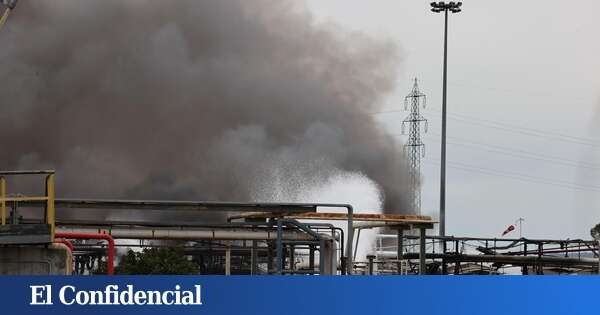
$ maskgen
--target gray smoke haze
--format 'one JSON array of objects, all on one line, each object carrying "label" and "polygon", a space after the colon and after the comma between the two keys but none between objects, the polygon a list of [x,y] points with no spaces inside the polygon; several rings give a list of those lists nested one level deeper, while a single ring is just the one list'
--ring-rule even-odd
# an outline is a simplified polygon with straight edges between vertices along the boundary
[{"label": "gray smoke haze", "polygon": [[269,201],[269,189],[282,188],[292,197],[306,187],[323,183],[338,172],[357,172],[379,184],[386,212],[406,213],[406,179],[401,147],[377,125],[371,115],[394,85],[398,59],[394,45],[331,27],[315,25],[310,15],[293,0],[188,0],[168,1],[104,0],[100,1],[36,0],[21,1],[0,34],[0,142],[3,148],[0,154],[3,169],[55,168],[58,172],[58,195],[67,197],[175,199],[194,200]]}]

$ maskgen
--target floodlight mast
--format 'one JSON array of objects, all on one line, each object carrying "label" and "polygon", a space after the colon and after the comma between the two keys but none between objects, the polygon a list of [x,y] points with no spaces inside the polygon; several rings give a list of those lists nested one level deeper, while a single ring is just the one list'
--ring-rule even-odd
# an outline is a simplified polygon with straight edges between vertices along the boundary
[{"label": "floodlight mast", "polygon": [[462,2],[447,2],[439,1],[439,2],[430,2],[432,12],[437,13],[444,12],[444,17],[445,21],[444,26],[444,49],[443,72],[443,84],[442,107],[442,117],[441,162],[440,191],[439,236],[445,236],[445,210],[446,188],[446,106],[447,84],[447,44],[448,22],[448,12],[457,13],[461,11]]}]

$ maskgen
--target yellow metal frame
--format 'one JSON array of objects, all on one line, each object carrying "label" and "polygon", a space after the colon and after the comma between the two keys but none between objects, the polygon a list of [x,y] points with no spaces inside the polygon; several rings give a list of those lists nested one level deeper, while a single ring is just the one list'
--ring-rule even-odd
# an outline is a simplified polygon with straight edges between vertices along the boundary
[{"label": "yellow metal frame", "polygon": [[4,177],[0,177],[0,202],[1,220],[1,224],[4,225],[6,224],[6,180]]},{"label": "yellow metal frame", "polygon": [[[50,231],[51,241],[54,242],[55,228],[55,174],[49,171],[45,181],[45,196],[23,196],[11,197],[7,196],[7,183],[5,175],[0,177],[0,209],[1,225],[7,225],[7,202],[32,201],[46,201],[45,210],[45,223],[50,225]],[[23,173],[27,175],[27,172]]]},{"label": "yellow metal frame", "polygon": [[51,241],[54,242],[55,228],[55,189],[54,180],[55,174],[49,174],[46,178],[46,197],[45,195],[47,201],[46,206],[46,223],[50,225],[50,229]]},{"label": "yellow metal frame", "polygon": [[6,8],[6,10],[5,10],[0,18],[0,28],[1,30],[11,12],[11,10],[10,8]]}]

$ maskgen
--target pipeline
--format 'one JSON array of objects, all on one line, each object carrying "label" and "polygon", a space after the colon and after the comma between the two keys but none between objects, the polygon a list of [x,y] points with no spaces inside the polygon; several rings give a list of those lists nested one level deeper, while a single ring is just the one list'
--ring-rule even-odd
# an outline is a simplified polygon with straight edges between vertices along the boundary
[{"label": "pipeline", "polygon": [[113,275],[114,271],[115,244],[114,240],[110,235],[102,233],[85,233],[63,232],[56,232],[55,235],[56,238],[75,239],[91,239],[104,240],[108,242],[107,267],[107,275]]},{"label": "pipeline", "polygon": [[[111,237],[111,239],[141,239],[164,240],[187,240],[191,241],[204,239],[213,240],[277,240],[290,242],[297,241],[304,243],[317,240],[320,247],[323,248],[325,241],[335,241],[335,238],[327,235],[320,235],[296,222],[288,220],[282,220],[279,222],[294,225],[306,232],[306,233],[279,230],[279,231],[264,230],[264,231],[233,229],[189,229],[185,230],[179,229],[155,228],[138,228],[112,227],[108,229],[94,228],[74,228],[70,230],[62,228],[56,233],[56,237],[64,237],[64,235],[98,235]],[[321,261],[320,266],[324,265],[325,256],[321,255]],[[114,251],[114,242],[112,248],[109,247],[109,254]],[[282,247],[280,243],[277,249],[281,250]],[[109,266],[113,258],[109,257]],[[280,262],[282,253],[278,254]],[[284,266],[280,266],[281,271]]]},{"label": "pipeline", "polygon": [[[429,253],[425,255],[427,259],[444,259],[449,262],[483,262],[498,263],[518,265],[531,265],[533,264],[542,263],[547,266],[561,266],[568,265],[572,267],[579,266],[592,266],[594,267],[598,265],[598,259],[588,258],[571,258],[547,256],[523,256],[501,255],[484,255],[456,254],[435,254]],[[418,259],[419,255],[415,253],[407,253],[403,255],[403,259]]]},{"label": "pipeline", "polygon": [[[57,238],[60,233],[104,233],[111,236],[114,239],[143,239],[166,240],[263,240],[273,240],[277,239],[277,231],[250,231],[239,229],[219,229],[215,228],[209,229],[188,229],[184,230],[180,229],[150,228],[138,228],[112,227],[107,229],[97,228],[61,228],[57,234]],[[282,237],[285,240],[298,240],[309,241],[314,239],[311,235],[296,232],[284,231]]]},{"label": "pipeline", "polygon": [[[83,199],[69,199],[55,198],[55,206],[59,208],[91,209],[156,210],[200,211],[212,211],[253,212],[260,211],[273,212],[275,217],[283,213],[293,213],[314,212],[319,208],[345,208],[347,213],[347,223],[346,262],[347,274],[352,274],[353,246],[354,242],[353,217],[353,207],[349,204],[323,203],[246,203],[224,202],[205,202],[163,201],[141,200],[105,200]],[[26,201],[25,205],[30,206],[43,205],[38,201]]]}]

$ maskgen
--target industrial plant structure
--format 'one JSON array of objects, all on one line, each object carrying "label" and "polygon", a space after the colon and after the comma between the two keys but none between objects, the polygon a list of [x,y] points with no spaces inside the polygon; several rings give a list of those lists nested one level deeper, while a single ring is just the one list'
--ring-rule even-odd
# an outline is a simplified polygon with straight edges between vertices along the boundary
[{"label": "industrial plant structure", "polygon": [[[434,224],[430,217],[405,215],[355,214],[352,205],[317,203],[254,203],[175,201],[62,199],[54,197],[54,171],[37,171],[16,171],[0,172],[1,191],[0,195],[2,222],[0,229],[0,274],[87,274],[101,259],[106,261],[108,274],[112,273],[115,262],[115,249],[121,247],[146,247],[161,246],[166,241],[177,241],[181,243],[187,255],[199,263],[205,274],[345,274],[354,272],[353,251],[353,230],[367,221],[372,227],[385,225],[399,230],[408,229],[419,229],[422,237]],[[192,222],[79,220],[75,218],[60,218],[62,209],[76,209],[80,211],[95,211],[99,218],[108,211],[156,211],[168,213],[178,212],[227,213],[227,222],[215,223]],[[44,196],[30,196],[23,194],[6,194],[9,179],[16,176],[45,176],[45,192]],[[346,222],[346,232],[330,223],[316,223],[312,220],[340,220]],[[36,207],[43,215],[22,216],[22,210]],[[331,208],[343,209],[345,213],[331,213],[318,211]],[[139,241],[138,245],[132,245],[131,240]]]},{"label": "industrial plant structure", "polygon": [[[142,248],[168,246],[169,242],[176,242],[183,248],[185,255],[198,264],[202,274],[288,274],[318,274],[323,275],[366,274],[501,274],[516,266],[521,274],[597,273],[598,260],[592,256],[596,249],[594,242],[578,240],[490,239],[428,236],[425,231],[434,227],[435,222],[428,216],[356,213],[351,205],[316,203],[247,203],[225,202],[61,199],[55,197],[54,171],[0,171],[0,274],[90,274],[101,263],[107,263],[107,274],[113,274],[118,248]],[[141,212],[156,211],[168,214],[179,212],[226,213],[227,221],[218,223],[158,221],[104,220],[92,220],[61,216],[61,211],[75,209],[80,212],[93,211],[99,218],[108,211],[115,212],[132,211]],[[378,245],[384,238],[396,240],[393,246],[376,246],[373,255],[357,259],[355,252],[360,240],[360,230],[381,228],[398,233],[377,235]],[[43,177],[45,181],[45,194],[39,197],[18,193],[6,194],[12,178],[23,176]],[[418,237],[404,231],[418,229]],[[344,222],[343,229],[333,223]],[[344,212],[329,212],[339,208]]]},{"label": "industrial plant structure", "polygon": [[[200,112],[174,111],[177,116],[208,117],[205,121],[192,120],[176,134],[166,133],[163,144],[175,138],[190,138],[189,147],[196,145],[196,139],[187,135],[209,135],[204,142],[220,141],[233,130],[241,136],[254,132],[260,137],[271,126],[275,134],[287,131],[290,123],[300,121],[297,132],[270,139],[315,139],[326,133],[333,136],[319,144],[323,147],[342,146],[344,150],[329,150],[326,155],[336,161],[330,168],[364,173],[380,185],[385,195],[385,214],[366,212],[349,204],[325,203],[268,203],[148,200],[75,199],[57,198],[55,192],[55,172],[51,170],[0,171],[0,275],[85,275],[97,272],[106,264],[106,274],[113,274],[121,248],[159,248],[176,244],[187,258],[199,266],[199,274],[275,274],[279,275],[414,274],[577,274],[600,273],[598,241],[458,237],[446,235],[446,119],[448,14],[461,12],[462,2],[430,2],[432,12],[444,14],[444,38],[439,236],[426,235],[437,224],[431,217],[421,215],[420,165],[424,147],[420,134],[421,126],[426,126],[426,119],[419,113],[426,97],[419,90],[416,80],[405,104],[410,113],[403,123],[409,130],[405,145],[409,179],[409,209],[401,209],[405,201],[401,156],[393,148],[393,140],[376,128],[363,105],[382,96],[385,88],[374,94],[370,81],[393,82],[393,77],[379,76],[379,70],[368,76],[363,69],[389,69],[386,63],[376,66],[357,57],[339,65],[337,53],[347,50],[328,37],[330,33],[312,29],[312,20],[298,26],[297,39],[313,34],[315,40],[303,40],[304,47],[290,45],[288,31],[279,36],[263,32],[272,28],[263,20],[241,18],[246,10],[222,11],[232,16],[212,21],[243,20],[218,40],[213,39],[198,47],[211,46],[211,57],[235,55],[232,60],[208,59],[207,64],[229,65],[205,77],[204,71],[182,73],[203,63],[181,63],[179,70],[171,69],[179,83],[173,83],[174,90],[158,91],[166,99],[179,97],[183,83],[234,77],[229,71],[240,66],[266,63],[287,65],[274,73],[297,71],[286,77],[275,75],[263,81],[263,89],[211,108],[224,108],[223,116],[249,109],[240,121],[251,121],[261,128],[238,129],[217,128],[208,123],[218,115]],[[159,67],[165,56],[177,50],[168,45],[160,45],[168,48],[142,63],[141,69],[151,68],[146,77],[138,68],[127,75],[129,81],[147,82],[127,92],[135,92],[123,99],[99,99],[87,108],[86,116],[112,117],[113,111],[122,112],[121,104],[157,98],[146,93],[165,82],[162,78],[154,82],[155,74],[165,72]],[[139,59],[138,52],[154,46],[155,42],[140,42],[136,49],[130,49],[130,39],[140,34],[121,32],[132,25],[132,16],[155,25],[155,18],[143,18],[135,8],[114,6],[115,12],[131,10],[112,19],[114,43],[105,52],[116,53],[98,58],[111,61],[97,66],[109,69],[107,77],[122,77],[120,63],[111,62],[117,57],[124,64]],[[55,92],[64,88],[85,90],[97,80],[97,68],[79,71],[79,63],[67,59],[50,64],[38,60],[25,68],[36,69],[36,77],[58,64],[74,66],[75,75],[64,83],[61,76],[48,77]],[[271,90],[278,90],[277,95],[327,95],[307,102],[296,104],[288,122],[278,120],[273,113],[283,101],[275,100],[256,123],[255,107],[266,102],[260,96],[248,105],[250,97],[269,95]],[[223,94],[200,93],[186,100],[184,104],[227,102],[229,95],[252,90],[243,84],[235,88],[231,80],[223,80]],[[164,118],[162,98],[144,111],[160,115],[139,119],[137,108],[130,109],[134,119],[148,129]],[[11,186],[16,177],[43,178],[44,194],[20,192],[21,186]],[[376,244],[366,257],[357,257],[361,232],[366,229],[377,229]],[[26,133],[7,134],[6,139],[35,139],[46,126],[35,122],[40,112],[31,109],[31,130]],[[343,79],[348,65],[358,65],[350,72],[359,73],[362,79],[345,82],[347,88],[337,91],[342,84],[314,84],[315,80]],[[231,161],[215,176],[194,175],[205,180],[204,185],[230,189],[231,182],[214,185],[215,180],[231,177]],[[305,75],[306,61],[314,58],[321,67],[345,70],[322,76]],[[62,104],[63,97],[48,101],[48,94],[11,85],[7,88],[28,95],[41,95],[38,104]],[[292,146],[296,154],[313,147],[315,143],[303,140],[298,143],[284,141],[275,146],[285,152]],[[18,0],[0,0],[0,30],[16,6]],[[65,48],[62,41],[47,41],[50,45],[40,54],[68,58],[72,53],[59,53]],[[254,44],[246,54],[238,55],[237,31],[249,29],[259,32],[246,34],[245,42]],[[359,117],[360,124],[336,118],[320,121],[325,132],[313,135],[314,117]],[[128,145],[115,151],[128,150],[133,164],[139,160],[135,146],[141,139],[132,137]],[[31,45],[25,44],[8,56],[18,60],[23,55],[32,56]],[[66,20],[56,11],[35,14],[31,19],[47,18],[51,21]],[[95,37],[87,32],[83,35],[74,33],[64,39],[79,50],[77,39]],[[131,124],[131,119],[122,119],[125,123],[112,139],[121,141]],[[183,15],[171,20],[191,25],[199,19],[196,15]],[[217,165],[235,154],[224,150],[210,159]],[[72,10],[84,14],[68,21],[88,21],[97,11]],[[322,48],[309,43],[330,42],[328,53],[321,56],[314,53]],[[98,97],[91,93],[69,104],[78,110],[81,103]],[[172,162],[171,150],[163,149],[164,156],[155,166]],[[271,60],[278,55],[262,57],[266,47],[285,58]],[[176,220],[179,213],[193,213],[192,220]],[[143,146],[153,153],[155,138],[143,137],[152,140]],[[68,148],[79,149],[79,139],[70,139]],[[69,130],[68,134],[76,134],[90,127],[83,121],[81,129]],[[73,112],[63,109],[40,113],[66,113],[68,120]],[[204,29],[191,38],[195,41],[211,31]],[[21,161],[21,150],[5,150],[16,154],[12,160]],[[262,157],[281,152],[265,151],[254,163],[262,163]],[[106,28],[94,28],[104,40]],[[302,63],[289,68],[287,62],[298,59]],[[234,147],[247,140],[242,137],[232,142]],[[61,148],[49,155],[59,155],[69,150]],[[24,32],[32,31],[32,26],[23,22]],[[164,9],[186,12],[169,4]],[[94,45],[86,42],[86,47],[106,46],[107,42]],[[64,29],[58,28],[56,35],[65,36]],[[195,128],[209,124],[211,131]],[[108,172],[112,172],[113,163],[106,163]],[[325,168],[316,170],[314,174],[327,173]],[[239,73],[256,70],[242,67]],[[236,45],[226,44],[228,35]],[[121,89],[106,94],[121,95]],[[308,154],[304,160],[311,161],[315,158]],[[217,22],[212,29],[223,30]],[[296,86],[316,88],[295,90]],[[185,165],[178,171],[188,174]],[[226,125],[227,119],[213,125]],[[50,120],[63,121],[58,115]],[[155,175],[149,173],[141,182]],[[213,12],[212,8],[196,12]],[[321,102],[329,106],[312,106]],[[299,117],[303,110],[310,114]],[[159,10],[163,16],[173,15]],[[77,23],[67,29],[76,30]],[[21,67],[14,72],[22,75]],[[290,57],[293,51],[301,54]]]}]

